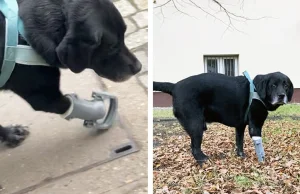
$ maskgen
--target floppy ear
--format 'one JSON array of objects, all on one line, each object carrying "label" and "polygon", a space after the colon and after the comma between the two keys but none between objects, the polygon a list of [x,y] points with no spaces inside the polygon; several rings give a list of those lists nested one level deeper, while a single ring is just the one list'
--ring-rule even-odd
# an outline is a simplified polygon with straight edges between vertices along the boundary
[{"label": "floppy ear", "polygon": [[267,75],[258,75],[254,78],[253,82],[259,95],[261,99],[265,99],[267,96],[268,84],[267,86],[268,82]]},{"label": "floppy ear", "polygon": [[294,88],[292,83],[288,77],[289,87],[287,94],[288,99],[289,103],[292,99],[293,94],[294,92]]},{"label": "floppy ear", "polygon": [[93,52],[94,51],[96,47],[100,45],[102,33],[99,32],[95,34],[95,32],[92,36],[91,33],[86,33],[82,32],[80,33],[76,33],[72,32],[72,28],[70,29],[69,29],[67,33],[61,42],[56,49],[56,52],[59,59],[62,64],[67,66],[69,69],[75,73],[78,73],[82,71],[89,66]]}]

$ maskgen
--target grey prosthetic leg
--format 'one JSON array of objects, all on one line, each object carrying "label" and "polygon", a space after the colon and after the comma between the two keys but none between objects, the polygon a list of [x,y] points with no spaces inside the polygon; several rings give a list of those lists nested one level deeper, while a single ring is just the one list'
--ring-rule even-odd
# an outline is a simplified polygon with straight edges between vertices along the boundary
[{"label": "grey prosthetic leg", "polygon": [[[116,97],[104,92],[99,93],[93,92],[92,94],[93,100],[89,100],[81,99],[75,94],[67,94],[66,97],[71,101],[71,105],[69,109],[66,113],[62,115],[65,119],[69,120],[75,118],[84,120],[84,126],[89,127],[93,127],[97,129],[107,129],[111,127],[115,118],[117,114],[117,107],[118,103]],[[109,99],[109,106],[107,110],[106,109],[104,101],[105,99]]]},{"label": "grey prosthetic leg", "polygon": [[252,139],[254,143],[255,147],[255,151],[258,158],[259,163],[260,162],[264,162],[265,156],[264,150],[262,142],[262,138],[257,136],[253,136]]}]

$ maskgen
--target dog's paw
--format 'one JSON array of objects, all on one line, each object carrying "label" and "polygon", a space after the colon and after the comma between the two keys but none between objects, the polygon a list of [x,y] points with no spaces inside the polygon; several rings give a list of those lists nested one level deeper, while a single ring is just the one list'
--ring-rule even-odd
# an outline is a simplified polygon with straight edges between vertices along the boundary
[{"label": "dog's paw", "polygon": [[209,157],[204,154],[204,156],[203,156],[199,159],[197,161],[198,165],[202,168],[203,166],[206,162],[206,160],[207,162],[209,158],[207,158]]},{"label": "dog's paw", "polygon": [[5,128],[7,133],[6,136],[6,138],[4,140],[5,144],[9,147],[15,147],[19,145],[20,143],[24,141],[29,134],[29,131],[28,131],[26,126],[17,125],[15,126],[10,126]]},{"label": "dog's paw", "polygon": [[204,162],[208,160],[209,159],[208,156],[203,153],[202,154],[199,158],[198,156],[199,159],[196,161],[202,162],[200,161]]},{"label": "dog's paw", "polygon": [[197,160],[197,163],[202,167],[203,164],[207,161],[208,161],[208,157],[207,156],[199,160]]},{"label": "dog's paw", "polygon": [[236,153],[238,157],[242,158],[242,159],[246,158],[246,154],[244,152],[238,151]]},{"label": "dog's paw", "polygon": [[204,163],[209,159],[207,155],[205,155],[202,151],[198,150],[194,150],[193,152],[192,150],[192,153],[195,159],[200,166]]}]

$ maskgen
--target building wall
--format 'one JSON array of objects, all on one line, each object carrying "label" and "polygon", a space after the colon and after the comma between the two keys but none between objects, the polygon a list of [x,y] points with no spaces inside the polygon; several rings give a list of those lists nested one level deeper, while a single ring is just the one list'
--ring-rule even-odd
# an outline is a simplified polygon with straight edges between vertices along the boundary
[{"label": "building wall", "polygon": [[[248,21],[246,23],[233,21],[236,28],[243,33],[233,30],[226,30],[227,26],[200,10],[191,6],[186,5],[180,8],[191,16],[181,14],[170,4],[163,8],[163,16],[160,8],[155,8],[153,17],[154,27],[154,66],[153,73],[155,81],[168,81],[175,82],[192,75],[204,72],[204,66],[203,55],[226,54],[239,54],[239,76],[246,69],[252,78],[257,74],[262,74],[276,71],[280,71],[288,75],[294,84],[294,88],[300,88],[300,70],[298,70],[300,66],[299,56],[300,50],[300,1],[296,0],[292,0],[287,2],[280,0],[269,0],[259,1],[255,0],[241,1],[230,1],[230,4],[225,2],[224,6],[227,6],[230,11],[251,18],[256,18],[264,16],[273,17]],[[211,1],[200,1],[194,0],[204,9],[209,10],[213,9],[218,10],[218,7]],[[218,14],[217,16],[226,22],[228,21],[225,14]],[[237,2],[244,2],[243,9],[241,9]]]}]

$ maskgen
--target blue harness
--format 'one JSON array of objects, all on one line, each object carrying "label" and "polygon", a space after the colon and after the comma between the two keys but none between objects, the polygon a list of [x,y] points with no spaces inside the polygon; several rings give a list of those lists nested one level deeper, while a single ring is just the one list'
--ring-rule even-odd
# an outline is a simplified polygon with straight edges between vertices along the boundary
[{"label": "blue harness", "polygon": [[46,65],[45,61],[29,46],[22,45],[18,45],[19,32],[23,38],[27,41],[23,23],[18,14],[18,5],[16,0],[0,0],[0,10],[6,18],[6,26],[5,47],[4,56],[1,70],[0,79],[0,88],[4,86],[10,77],[12,73],[16,63],[19,63],[27,65],[32,65],[29,63],[33,62],[33,65]]},{"label": "blue harness", "polygon": [[247,120],[247,116],[248,116],[251,104],[253,99],[255,99],[261,101],[265,107],[265,105],[264,102],[261,100],[257,92],[255,92],[256,89],[254,84],[253,83],[252,78],[251,80],[250,76],[247,71],[244,71],[243,74],[248,80],[250,85],[249,103],[249,104],[246,111],[244,120],[246,121]]}]

